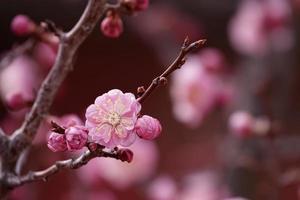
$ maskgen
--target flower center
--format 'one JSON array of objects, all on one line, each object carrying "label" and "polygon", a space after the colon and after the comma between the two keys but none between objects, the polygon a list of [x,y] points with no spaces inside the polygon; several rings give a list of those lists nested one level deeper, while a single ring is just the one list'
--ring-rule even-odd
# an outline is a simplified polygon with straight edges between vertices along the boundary
[{"label": "flower center", "polygon": [[120,124],[121,120],[121,118],[119,114],[115,112],[111,112],[113,113],[109,113],[107,117],[107,119],[108,123],[109,123],[113,126],[115,127],[116,126]]}]

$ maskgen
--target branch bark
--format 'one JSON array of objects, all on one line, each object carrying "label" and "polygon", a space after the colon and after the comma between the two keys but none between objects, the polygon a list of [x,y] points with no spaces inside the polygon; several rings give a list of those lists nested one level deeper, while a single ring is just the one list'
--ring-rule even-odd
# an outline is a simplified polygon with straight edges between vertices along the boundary
[{"label": "branch bark", "polygon": [[94,158],[99,157],[107,157],[111,158],[120,159],[118,155],[117,151],[105,151],[101,148],[96,149],[98,150],[92,151],[88,150],[76,159],[70,159],[59,161],[56,162],[56,163],[49,167],[43,170],[39,171],[31,171],[26,174],[22,176],[17,176],[11,177],[7,179],[7,184],[11,187],[15,187],[20,186],[24,184],[42,180],[47,182],[48,177],[49,177],[59,172],[64,169],[77,169],[85,165],[91,160]]}]

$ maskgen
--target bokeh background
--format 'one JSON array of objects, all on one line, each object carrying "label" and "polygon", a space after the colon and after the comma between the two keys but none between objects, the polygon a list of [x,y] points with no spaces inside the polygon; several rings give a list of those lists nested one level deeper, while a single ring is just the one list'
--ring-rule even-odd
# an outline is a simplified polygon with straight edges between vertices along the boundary
[{"label": "bokeh background", "polygon": [[[151,0],[149,9],[132,17],[124,17],[125,31],[119,39],[110,39],[103,36],[98,25],[92,34],[79,50],[74,71],[66,80],[51,110],[51,115],[60,116],[72,113],[76,114],[83,119],[86,107],[92,103],[96,97],[114,88],[135,93],[137,87],[146,86],[169,65],[176,56],[184,39],[188,35],[191,40],[206,38],[207,42],[203,50],[193,56],[192,61],[186,64],[198,68],[205,68],[205,60],[218,70],[212,77],[218,80],[218,90],[225,90],[225,95],[219,103],[211,105],[206,102],[215,101],[215,97],[207,96],[215,82],[207,82],[208,86],[203,90],[184,88],[192,95],[198,95],[197,100],[205,99],[205,110],[194,105],[194,112],[202,113],[201,117],[192,112],[190,114],[199,119],[191,125],[187,119],[182,119],[174,111],[177,104],[176,95],[183,95],[180,86],[180,70],[166,87],[159,88],[143,105],[143,112],[160,119],[163,129],[162,136],[153,142],[138,142],[133,148],[136,158],[133,164],[124,164],[114,160],[98,159],[77,171],[66,170],[52,177],[46,182],[33,183],[19,188],[11,195],[10,199],[57,199],[92,200],[96,199],[113,200],[139,199],[168,200],[215,200],[233,197],[242,197],[255,200],[293,200],[300,199],[300,137],[300,92],[299,25],[300,1],[296,0],[169,0],[161,1]],[[49,19],[67,31],[76,23],[86,4],[86,0],[35,1],[31,0],[1,0],[0,5],[0,53],[5,54],[12,46],[23,42],[26,38],[14,36],[10,29],[11,21],[16,14],[25,14],[37,22]],[[23,171],[43,169],[56,160],[71,157],[76,155],[53,153],[46,147],[47,123],[37,140],[28,153],[28,163]],[[251,114],[254,118],[265,119],[268,129],[260,134],[249,133],[246,137],[234,133],[229,122],[230,116],[238,110]],[[8,133],[19,126],[26,111],[12,112],[2,101],[0,124]],[[201,52],[212,48],[212,56],[205,57]],[[181,76],[189,82],[189,74]],[[183,115],[189,111],[179,108]],[[203,79],[201,74],[196,80]],[[178,93],[172,94],[173,89]]]}]

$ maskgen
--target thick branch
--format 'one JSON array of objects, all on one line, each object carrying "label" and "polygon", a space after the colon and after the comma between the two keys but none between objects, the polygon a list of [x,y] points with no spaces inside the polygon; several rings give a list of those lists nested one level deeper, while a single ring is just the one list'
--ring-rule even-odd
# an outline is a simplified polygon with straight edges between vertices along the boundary
[{"label": "thick branch", "polygon": [[138,99],[139,102],[142,103],[144,102],[146,98],[150,96],[157,87],[165,83],[170,74],[176,70],[181,68],[181,66],[185,63],[187,54],[188,54],[192,51],[197,49],[203,45],[206,41],[205,39],[203,40],[199,40],[193,43],[189,43],[189,42],[188,38],[186,38],[179,54],[173,63],[159,76],[154,79],[150,85],[145,91]]},{"label": "thick branch", "polygon": [[89,0],[88,4],[83,14],[78,22],[70,32],[66,33],[62,33],[60,36],[60,43],[57,57],[54,65],[46,78],[43,83],[38,93],[37,97],[31,110],[21,127],[12,135],[11,140],[11,145],[12,153],[16,157],[28,146],[30,145],[36,134],[38,128],[43,118],[47,113],[52,103],[56,93],[59,87],[62,83],[67,75],[72,69],[74,55],[76,54],[78,48],[81,44],[89,35],[93,29],[100,18],[103,14],[105,7],[105,0]]},{"label": "thick branch", "polygon": [[29,172],[25,175],[18,177],[19,176],[11,177],[11,178],[7,180],[7,185],[10,187],[14,187],[22,185],[28,183],[42,180],[46,181],[49,177],[59,172],[63,169],[77,169],[85,165],[92,159],[98,157],[107,157],[111,158],[120,159],[117,152],[116,151],[108,152],[100,148],[95,151],[87,151],[77,158],[75,159],[70,159],[66,160],[58,161],[53,165],[49,167],[44,170],[38,171],[33,171]]}]

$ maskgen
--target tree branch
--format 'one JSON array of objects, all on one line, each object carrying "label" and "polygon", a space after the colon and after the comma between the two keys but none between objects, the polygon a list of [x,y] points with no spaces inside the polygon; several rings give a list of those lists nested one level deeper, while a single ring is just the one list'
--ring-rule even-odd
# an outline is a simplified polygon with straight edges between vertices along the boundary
[{"label": "tree branch", "polygon": [[205,39],[196,41],[197,42],[189,43],[188,37],[187,37],[184,42],[182,46],[181,50],[179,54],[173,63],[159,76],[154,79],[153,80],[149,87],[144,91],[138,99],[139,102],[142,103],[152,94],[155,89],[161,85],[166,83],[167,79],[171,73],[178,69],[180,69],[183,64],[185,63],[187,54],[188,54],[194,50],[195,50],[202,46],[206,41]]},{"label": "tree branch", "polygon": [[72,69],[74,55],[76,54],[78,48],[89,35],[104,12],[106,0],[89,0],[85,10],[80,19],[73,29],[67,33],[61,33],[60,38],[60,43],[57,57],[54,65],[46,78],[42,84],[32,108],[21,127],[11,136],[11,148],[12,156],[17,158],[26,147],[30,145],[36,134],[38,128],[43,118],[48,112],[57,91],[67,75]]},{"label": "tree branch", "polygon": [[16,187],[24,184],[42,180],[47,182],[48,177],[49,177],[59,172],[63,169],[77,169],[85,165],[91,160],[94,158],[99,157],[106,157],[118,159],[122,159],[119,156],[118,151],[105,151],[101,148],[96,149],[98,150],[92,151],[88,150],[76,159],[70,159],[59,161],[56,162],[56,163],[49,167],[43,170],[39,171],[31,171],[26,174],[22,176],[18,176],[10,177],[7,181],[7,185],[10,187]]}]

